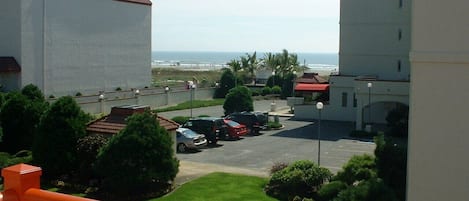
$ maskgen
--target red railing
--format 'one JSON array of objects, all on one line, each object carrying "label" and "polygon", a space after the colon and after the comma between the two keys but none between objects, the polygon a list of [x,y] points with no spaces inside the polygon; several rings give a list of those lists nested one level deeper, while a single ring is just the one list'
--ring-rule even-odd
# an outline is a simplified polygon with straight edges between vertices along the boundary
[{"label": "red railing", "polygon": [[4,191],[0,195],[0,201],[97,201],[92,199],[78,197],[65,194],[58,193],[42,190],[40,188],[40,177],[42,174],[41,168],[25,164],[19,164],[17,165],[11,166],[3,169],[1,173],[4,179]]}]

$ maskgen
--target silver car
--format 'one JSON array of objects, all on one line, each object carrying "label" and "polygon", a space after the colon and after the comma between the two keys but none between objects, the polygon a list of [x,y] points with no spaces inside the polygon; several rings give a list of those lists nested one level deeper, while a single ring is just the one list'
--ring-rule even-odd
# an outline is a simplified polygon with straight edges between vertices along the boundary
[{"label": "silver car", "polygon": [[177,138],[177,151],[180,152],[184,152],[188,150],[189,149],[197,149],[201,147],[203,147],[207,145],[207,141],[204,135],[203,134],[199,134],[187,128],[179,128],[176,130]]}]

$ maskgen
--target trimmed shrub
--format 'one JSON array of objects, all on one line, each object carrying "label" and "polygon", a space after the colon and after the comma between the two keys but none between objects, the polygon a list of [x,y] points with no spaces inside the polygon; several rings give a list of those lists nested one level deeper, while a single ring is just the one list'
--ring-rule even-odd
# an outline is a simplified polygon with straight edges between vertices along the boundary
[{"label": "trimmed shrub", "polygon": [[361,182],[356,185],[350,186],[346,189],[340,192],[336,198],[332,201],[397,201],[397,200],[392,190],[383,183],[381,179],[377,178],[374,178],[369,180]]},{"label": "trimmed shrub", "polygon": [[333,198],[337,197],[338,194],[342,191],[346,189],[347,189],[348,185],[341,181],[332,181],[322,186],[318,192],[318,194],[319,200],[324,201],[328,201],[333,200]]},{"label": "trimmed shrub", "polygon": [[287,167],[281,170],[274,173],[265,188],[266,193],[271,196],[283,200],[292,200],[295,196],[308,197],[313,197],[322,184],[327,181],[331,178],[332,174],[328,169],[321,167],[314,163],[310,161],[304,160],[300,160],[295,162]]},{"label": "trimmed shrub", "polygon": [[221,78],[220,79],[220,84],[218,88],[216,90],[214,94],[214,98],[225,98],[225,97],[231,88],[232,89],[235,85],[235,78],[233,73],[230,69],[226,69],[222,74]]},{"label": "trimmed shrub", "polygon": [[173,117],[171,120],[175,121],[177,123],[182,125],[183,124],[187,122],[190,118],[191,117],[179,116],[175,116],[177,117]]},{"label": "trimmed shrub", "polygon": [[79,163],[79,170],[80,180],[86,181],[93,177],[93,166],[95,162],[100,149],[108,143],[109,139],[104,137],[100,135],[89,135],[79,139],[77,143],[77,156]]},{"label": "trimmed shrub", "polygon": [[260,94],[259,90],[252,90],[252,96],[259,96]]},{"label": "trimmed shrub", "polygon": [[230,113],[236,112],[249,111],[253,111],[253,101],[251,92],[247,87],[243,86],[238,86],[238,87],[231,89],[227,95],[223,106],[225,115],[232,114]]},{"label": "trimmed shrub", "polygon": [[272,93],[272,89],[270,87],[266,86],[264,87],[263,87],[261,91],[261,95],[264,96]]},{"label": "trimmed shrub", "polygon": [[272,88],[272,94],[281,94],[282,90],[280,86],[276,85],[273,87]]},{"label": "trimmed shrub", "polygon": [[365,154],[365,155],[354,156],[343,166],[342,170],[337,173],[333,180],[338,180],[350,185],[358,181],[368,180],[377,176],[375,169],[376,167],[375,163],[375,159],[373,156]]},{"label": "trimmed shrub", "polygon": [[270,175],[271,175],[279,171],[284,169],[284,168],[288,167],[289,164],[284,162],[275,162],[271,168],[270,171]]}]

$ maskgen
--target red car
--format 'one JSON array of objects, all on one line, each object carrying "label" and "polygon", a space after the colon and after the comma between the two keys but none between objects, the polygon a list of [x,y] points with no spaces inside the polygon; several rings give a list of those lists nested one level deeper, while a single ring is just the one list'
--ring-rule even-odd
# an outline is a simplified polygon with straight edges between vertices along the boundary
[{"label": "red car", "polygon": [[226,119],[224,119],[224,121],[227,126],[228,133],[230,138],[234,139],[238,139],[239,137],[247,134],[248,132],[247,127],[244,125],[238,123],[234,121]]}]

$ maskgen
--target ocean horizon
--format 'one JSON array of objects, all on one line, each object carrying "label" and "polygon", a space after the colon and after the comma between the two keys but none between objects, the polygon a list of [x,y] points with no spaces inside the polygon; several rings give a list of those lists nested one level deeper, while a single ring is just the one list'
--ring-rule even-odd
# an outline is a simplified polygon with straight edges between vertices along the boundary
[{"label": "ocean horizon", "polygon": [[[226,63],[233,59],[238,59],[242,56],[246,56],[246,52],[229,52],[189,51],[152,51],[152,66],[162,66],[185,67],[204,68],[213,69],[227,67]],[[298,55],[298,60],[301,66],[304,64],[311,69],[338,70],[338,53],[300,53],[290,52]],[[257,58],[259,59],[264,57],[265,52],[257,52]],[[253,52],[249,52],[251,55]]]}]

